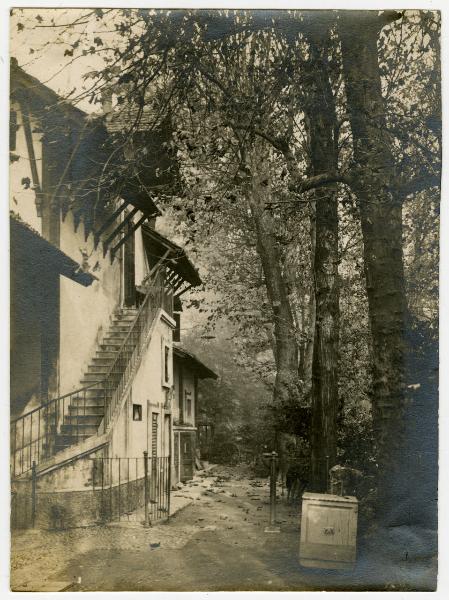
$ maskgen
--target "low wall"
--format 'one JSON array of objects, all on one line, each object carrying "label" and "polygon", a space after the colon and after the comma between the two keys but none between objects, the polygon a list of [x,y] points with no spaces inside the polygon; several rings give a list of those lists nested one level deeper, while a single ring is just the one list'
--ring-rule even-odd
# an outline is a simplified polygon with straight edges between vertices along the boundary
[{"label": "low wall", "polygon": [[[120,516],[128,515],[144,507],[144,482],[142,479],[117,486],[78,491],[48,491],[36,490],[34,527],[41,529],[66,529],[101,524],[114,520],[118,520]],[[11,514],[11,529],[32,528],[32,498],[31,484],[14,491],[12,495]]]}]

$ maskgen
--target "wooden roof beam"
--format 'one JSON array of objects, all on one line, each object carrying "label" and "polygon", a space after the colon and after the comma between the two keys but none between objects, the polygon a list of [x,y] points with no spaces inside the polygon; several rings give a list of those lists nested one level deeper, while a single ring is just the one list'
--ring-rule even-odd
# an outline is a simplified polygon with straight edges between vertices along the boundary
[{"label": "wooden roof beam", "polygon": [[113,257],[117,251],[126,241],[144,222],[148,217],[146,216],[148,215],[143,215],[127,232],[115,246],[114,246],[111,251]]},{"label": "wooden roof beam", "polygon": [[172,251],[169,249],[168,248],[164,255],[160,258],[150,271],[148,277],[148,278],[152,278],[151,277],[164,262],[170,253]]},{"label": "wooden roof beam", "polygon": [[174,286],[174,292],[176,292],[183,284],[185,282],[183,278],[181,277],[179,277],[175,283]]},{"label": "wooden roof beam", "polygon": [[188,284],[187,286],[179,291],[178,292],[176,295],[178,297],[179,297],[191,288],[194,286],[192,284]]},{"label": "wooden roof beam", "polygon": [[107,252],[110,243],[116,236],[124,227],[135,215],[138,211],[138,208],[133,208],[118,226],[114,230],[108,237],[103,244],[103,256],[105,256]]},{"label": "wooden roof beam", "polygon": [[115,220],[120,214],[120,213],[124,211],[129,204],[127,201],[124,201],[103,224],[94,234],[94,244],[96,248],[100,239],[100,237],[108,228]]}]

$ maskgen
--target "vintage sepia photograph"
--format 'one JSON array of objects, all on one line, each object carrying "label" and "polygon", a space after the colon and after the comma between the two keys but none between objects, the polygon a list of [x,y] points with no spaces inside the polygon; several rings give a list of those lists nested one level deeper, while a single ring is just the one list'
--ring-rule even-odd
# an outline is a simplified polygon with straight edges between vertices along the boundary
[{"label": "vintage sepia photograph", "polygon": [[436,591],[438,570],[438,466],[439,234],[442,120],[440,35],[441,13],[437,10],[300,9],[188,8],[12,8],[9,24],[10,504],[10,580],[14,592],[419,591]]}]

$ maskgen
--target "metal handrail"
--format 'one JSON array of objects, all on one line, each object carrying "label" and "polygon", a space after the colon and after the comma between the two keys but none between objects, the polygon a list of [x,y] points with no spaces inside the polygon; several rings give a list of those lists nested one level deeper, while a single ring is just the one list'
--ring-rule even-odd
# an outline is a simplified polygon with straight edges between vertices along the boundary
[{"label": "metal handrail", "polygon": [[142,303],[136,316],[131,323],[130,329],[117,352],[117,357],[104,378],[98,380],[86,386],[57,397],[46,402],[20,416],[10,420],[10,425],[30,415],[35,412],[40,410],[59,400],[62,400],[67,397],[80,393],[106,381],[112,372],[121,352],[127,344],[129,338],[133,330],[134,326],[140,315],[142,310],[145,306],[147,299],[150,295],[151,290],[150,289],[145,298],[143,303]]},{"label": "metal handrail", "polygon": [[[105,409],[104,423],[105,429],[112,417],[114,408],[121,397],[126,386],[127,376],[135,365],[140,355],[141,349],[146,337],[147,332],[156,315],[156,312],[159,307],[162,300],[163,292],[163,282],[161,279],[158,285],[150,287],[128,333],[118,352],[115,360],[109,371],[105,380],[107,385],[110,383],[115,384],[114,377],[116,367],[119,366],[117,373],[120,375],[120,379],[111,389],[108,405]],[[143,321],[143,325],[139,330],[139,324],[145,312],[151,310]],[[137,339],[131,345],[127,341],[137,334]],[[158,300],[152,306],[148,306],[152,297]],[[120,362],[124,357],[126,364],[121,367]],[[132,350],[125,350],[130,346]]]},{"label": "metal handrail", "polygon": [[67,393],[63,395],[53,399],[49,400],[35,408],[20,416],[10,420],[10,425],[30,415],[35,412],[47,407],[51,404],[64,399],[67,397],[76,395],[89,389],[103,382],[103,379],[94,382],[88,385],[73,391]]}]

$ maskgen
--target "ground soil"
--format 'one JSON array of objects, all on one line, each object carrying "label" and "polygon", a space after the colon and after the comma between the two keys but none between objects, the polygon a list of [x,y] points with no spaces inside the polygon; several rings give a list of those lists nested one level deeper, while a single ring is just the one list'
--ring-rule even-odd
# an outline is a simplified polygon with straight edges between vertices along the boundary
[{"label": "ground soil", "polygon": [[303,569],[299,564],[300,506],[289,504],[279,490],[277,518],[281,533],[265,533],[265,527],[269,521],[269,488],[267,479],[253,478],[246,467],[215,467],[213,471],[200,474],[193,482],[173,494],[186,499],[186,505],[167,521],[146,529],[138,522],[128,522],[64,531],[25,531],[14,533],[12,538],[11,589],[40,590],[53,581],[71,583],[74,591],[147,591],[286,590],[294,591],[352,589],[432,589],[436,567],[432,560],[407,553],[402,564],[394,564],[385,557],[373,559],[373,549],[360,540],[356,568],[350,572]]}]

